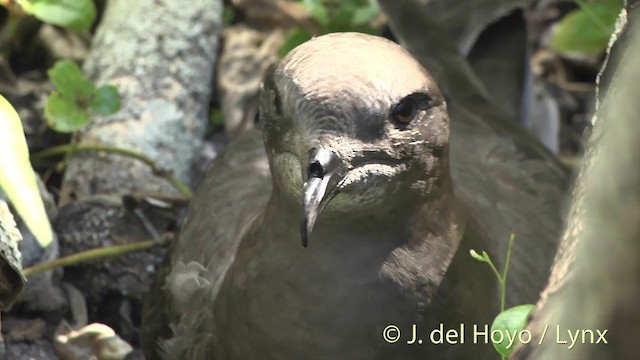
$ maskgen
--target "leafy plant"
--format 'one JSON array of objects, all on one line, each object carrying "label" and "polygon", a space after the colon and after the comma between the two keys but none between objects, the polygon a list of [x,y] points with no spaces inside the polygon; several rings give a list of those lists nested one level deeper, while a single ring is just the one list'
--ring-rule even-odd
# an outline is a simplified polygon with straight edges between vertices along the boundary
[{"label": "leafy plant", "polygon": [[552,37],[551,42],[552,48],[558,51],[567,52],[574,52],[590,54],[597,53],[605,50],[614,27],[618,14],[623,6],[623,0],[598,0],[587,3],[582,0],[574,0],[580,7],[566,14],[560,22],[557,30]]},{"label": "leafy plant", "polygon": [[508,340],[508,336],[503,334],[511,334],[512,338],[519,339],[516,335],[521,333],[525,329],[529,315],[534,309],[536,305],[530,304],[526,304],[513,307],[503,311],[497,315],[491,326],[491,334],[499,330],[503,335],[503,341],[499,342],[493,342],[494,347],[501,356],[506,358],[510,355],[514,348],[514,344]]},{"label": "leafy plant", "polygon": [[[320,26],[323,31],[319,35],[334,32],[345,32],[350,31],[371,33],[374,29],[368,24],[381,13],[376,0],[346,0],[342,1],[334,0],[300,0],[300,3],[308,10],[312,17]],[[305,29],[298,28],[291,31],[286,40],[279,53],[281,57],[300,44],[312,38],[314,34]]]},{"label": "leafy plant", "polygon": [[529,315],[535,306],[530,304],[516,306],[505,310],[506,283],[511,253],[513,242],[515,238],[515,234],[511,233],[509,240],[506,257],[505,266],[501,275],[486,252],[482,250],[482,254],[478,254],[475,250],[470,250],[470,255],[475,259],[486,264],[491,268],[499,282],[500,290],[500,312],[494,320],[491,326],[491,333],[500,332],[503,334],[501,342],[493,342],[494,347],[503,359],[509,356],[513,350],[513,344],[508,341],[508,334],[519,334],[524,330]]},{"label": "leafy plant", "polygon": [[61,26],[72,30],[81,31],[88,30],[93,23],[96,17],[96,9],[93,0],[0,0],[0,5],[7,7],[12,15],[26,15],[33,16],[44,22],[55,25]]},{"label": "leafy plant", "polygon": [[114,86],[106,85],[98,87],[84,76],[80,68],[74,62],[64,60],[58,62],[47,72],[56,89],[47,99],[45,107],[45,116],[50,127],[58,132],[73,132],[78,130],[89,123],[92,114],[99,114],[106,115],[117,111],[120,107],[120,101],[118,91]]}]

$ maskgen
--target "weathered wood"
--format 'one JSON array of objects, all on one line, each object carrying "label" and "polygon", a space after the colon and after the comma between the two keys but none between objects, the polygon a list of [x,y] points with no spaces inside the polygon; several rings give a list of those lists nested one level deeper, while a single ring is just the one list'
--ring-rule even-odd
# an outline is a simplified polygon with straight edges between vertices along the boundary
[{"label": "weathered wood", "polygon": [[[96,117],[80,136],[80,144],[99,144],[134,150],[145,155],[183,181],[189,184],[192,159],[199,149],[206,127],[220,32],[222,27],[222,2],[218,0],[194,1],[162,0],[112,0],[108,4],[92,44],[92,49],[84,65],[85,73],[99,84],[113,84],[120,90],[122,106],[118,112],[109,116]],[[158,215],[154,209],[125,206],[123,196],[133,193],[167,193],[176,191],[163,179],[152,173],[148,166],[139,161],[118,155],[82,151],[71,158],[63,181],[60,201],[63,205],[55,225],[60,237],[60,251],[63,256],[94,248],[151,239],[176,227],[174,216]],[[112,259],[79,265],[66,273],[64,278],[80,289],[95,310],[109,293],[121,294],[129,299],[140,300],[147,287],[155,266],[161,258],[161,251],[157,249],[122,256]]]},{"label": "weathered wood", "polygon": [[[197,1],[142,0],[138,1],[114,0],[109,2],[93,42],[90,54],[84,65],[85,73],[99,84],[113,84],[119,88],[123,107],[113,115],[94,118],[90,126],[82,134],[80,143],[117,146],[142,152],[176,175],[180,179],[188,183],[191,161],[200,144],[206,127],[213,72],[221,27],[222,4],[219,0]],[[164,180],[151,173],[148,167],[138,161],[120,156],[94,153],[82,153],[73,157],[68,165],[63,184],[61,202],[67,202],[72,193],[76,199],[95,194],[120,194],[135,191],[173,191]]]},{"label": "weathered wood", "polygon": [[0,300],[0,308],[4,310],[10,307],[24,288],[25,280],[21,272],[21,254],[18,248],[18,244],[22,237],[17,228],[16,224],[7,204],[2,200],[0,200]]},{"label": "weathered wood", "polygon": [[[534,341],[518,350],[514,359],[629,359],[638,357],[636,339],[640,338],[640,288],[638,284],[640,269],[640,176],[637,166],[640,153],[640,125],[637,117],[640,100],[637,85],[640,81],[640,67],[637,60],[640,56],[640,7],[636,1],[628,1],[627,11],[620,15],[620,24],[628,22],[611,51],[599,83],[600,94],[598,111],[594,120],[594,126],[574,192],[574,197],[568,221],[547,287],[543,293],[528,327]],[[568,330],[578,335],[576,343],[572,349]],[[546,335],[538,345],[546,327]]]}]

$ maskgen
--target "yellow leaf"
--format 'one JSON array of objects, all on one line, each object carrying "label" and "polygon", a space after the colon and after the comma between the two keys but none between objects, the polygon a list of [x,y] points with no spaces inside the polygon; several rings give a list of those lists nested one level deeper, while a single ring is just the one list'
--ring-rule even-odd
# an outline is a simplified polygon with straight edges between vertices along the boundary
[{"label": "yellow leaf", "polygon": [[52,242],[53,234],[39,190],[35,174],[29,160],[29,153],[21,122],[16,111],[4,97],[0,94],[0,187],[4,191],[16,210],[42,247],[45,248]]}]

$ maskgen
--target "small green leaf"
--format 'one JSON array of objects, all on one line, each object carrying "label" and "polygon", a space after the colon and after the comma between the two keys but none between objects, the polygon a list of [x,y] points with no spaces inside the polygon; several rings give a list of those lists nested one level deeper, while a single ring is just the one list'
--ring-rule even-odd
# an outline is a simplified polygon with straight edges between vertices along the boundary
[{"label": "small green leaf", "polygon": [[229,5],[225,5],[223,8],[223,16],[222,14],[224,24],[227,25],[233,24],[232,23],[236,17],[235,11],[234,11],[233,7]]},{"label": "small green leaf", "polygon": [[327,10],[322,0],[302,0],[302,5],[309,11],[312,16],[322,27],[326,27],[329,22],[329,18]]},{"label": "small green leaf", "polygon": [[224,124],[224,117],[222,112],[221,109],[213,109],[210,114],[210,123],[215,127],[222,127]]},{"label": "small green leaf", "polygon": [[[501,356],[508,357],[514,349],[520,334],[525,329],[529,315],[535,307],[535,305],[529,304],[512,307],[502,312],[495,318],[491,327],[491,331],[492,335],[496,331],[500,331],[502,334],[502,341],[498,343],[493,343],[494,347]],[[509,338],[512,340],[510,344]]]},{"label": "small green leaf", "polygon": [[587,53],[585,54],[597,53],[605,50],[610,36],[613,30],[617,16],[622,7],[621,0],[608,0],[603,2],[597,2],[585,4],[583,8],[569,12],[560,22],[557,30],[553,35],[551,39],[551,47],[558,51]]},{"label": "small green leaf", "polygon": [[64,27],[72,30],[81,31],[88,30],[94,21],[96,16],[96,9],[93,0],[31,0],[32,4],[32,10],[35,17],[47,23]]},{"label": "small green leaf", "polygon": [[120,106],[120,99],[119,94],[117,88],[111,85],[105,85],[98,88],[94,98],[90,105],[91,110],[99,114],[106,115],[111,114],[119,110]]},{"label": "small green leaf", "polygon": [[351,30],[352,26],[351,26],[354,15],[357,9],[357,4],[351,1],[344,1],[340,2],[336,10],[331,14],[329,22],[326,26],[325,31],[330,32],[334,32],[347,31]]},{"label": "small green leaf", "polygon": [[0,181],[0,186],[3,190],[27,226],[34,235],[41,247],[45,248],[52,242],[53,234],[39,190],[35,174],[30,163],[28,149],[21,122],[16,111],[4,97],[0,95],[0,155]]},{"label": "small green leaf", "polygon": [[470,255],[475,259],[482,262],[485,262],[485,259],[479,254],[474,250],[472,248],[470,251]]},{"label": "small green leaf", "polygon": [[50,127],[56,131],[61,132],[73,132],[78,130],[88,124],[90,120],[89,115],[85,109],[81,108],[71,99],[58,92],[54,92],[48,96],[45,106],[45,117]]},{"label": "small green leaf", "polygon": [[356,9],[353,15],[351,22],[351,26],[359,26],[364,25],[375,18],[379,15],[381,11],[378,4],[376,0],[369,0],[367,5],[362,6]]},{"label": "small green leaf", "polygon": [[301,29],[295,29],[288,33],[287,38],[282,46],[279,51],[278,54],[281,58],[285,56],[288,52],[292,50],[299,45],[311,39],[312,38],[312,34],[305,30]]},{"label": "small green leaf", "polygon": [[59,92],[67,97],[72,98],[79,102],[84,102],[88,103],[94,96],[96,89],[95,85],[85,77],[80,68],[74,62],[63,60],[55,63],[53,67],[46,72]]},{"label": "small green leaf", "polygon": [[367,23],[381,12],[375,0],[350,0],[337,3],[337,8],[329,15],[329,21],[325,27],[325,32],[336,32],[351,31],[372,33],[372,30]]}]

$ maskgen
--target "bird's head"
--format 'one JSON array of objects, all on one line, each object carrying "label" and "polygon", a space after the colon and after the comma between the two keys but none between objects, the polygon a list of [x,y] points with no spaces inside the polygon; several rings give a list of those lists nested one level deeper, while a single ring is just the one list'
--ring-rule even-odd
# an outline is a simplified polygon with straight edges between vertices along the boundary
[{"label": "bird's head", "polygon": [[291,51],[280,63],[269,71],[262,86],[260,98],[260,116],[275,189],[300,204],[302,213],[302,239],[304,247],[319,214],[341,217],[378,211],[393,211],[395,207],[423,200],[439,192],[449,176],[448,161],[449,121],[444,98],[430,75],[409,53],[393,42],[378,37],[352,33],[336,33],[315,38]]}]

